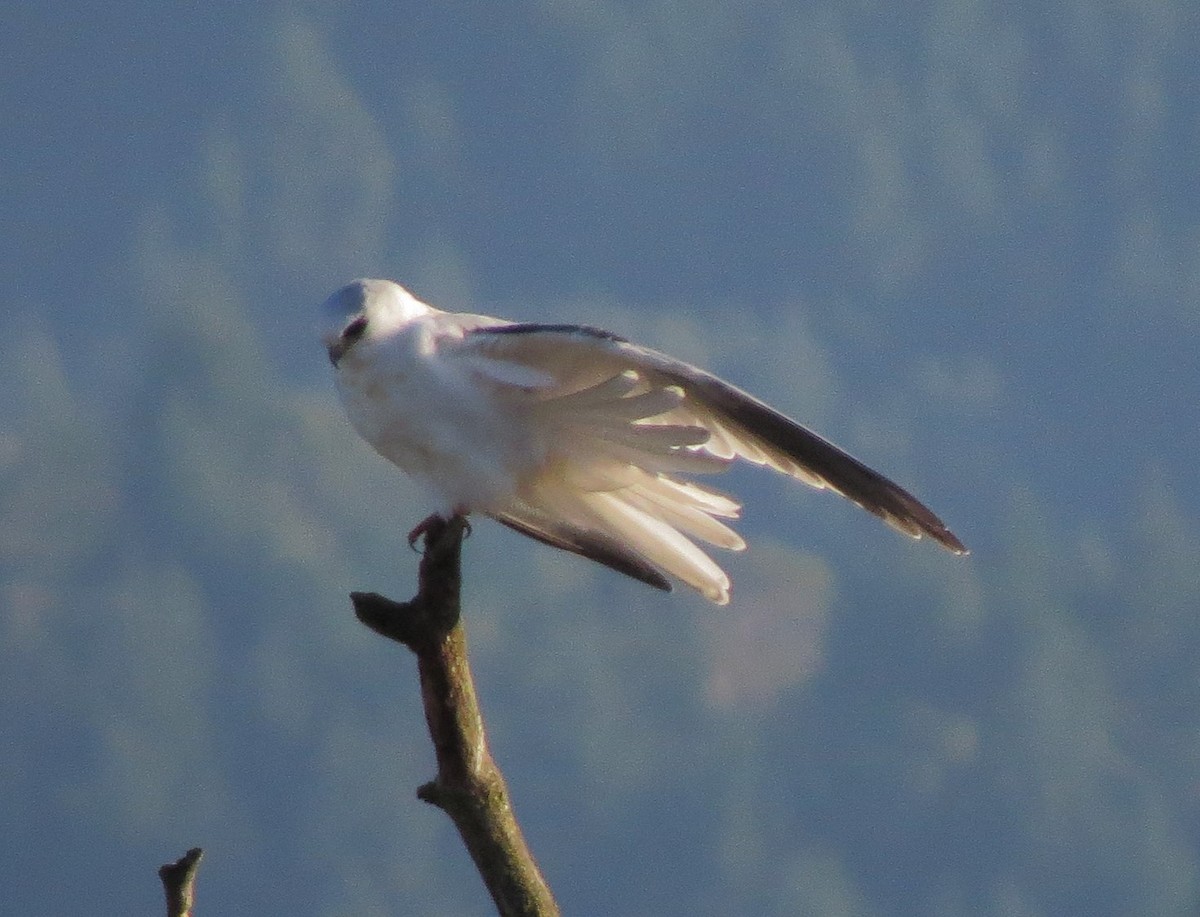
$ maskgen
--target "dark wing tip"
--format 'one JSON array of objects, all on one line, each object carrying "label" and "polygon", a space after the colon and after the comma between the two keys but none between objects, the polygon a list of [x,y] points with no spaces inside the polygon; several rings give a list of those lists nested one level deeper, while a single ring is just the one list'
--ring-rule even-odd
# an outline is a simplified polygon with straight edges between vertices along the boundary
[{"label": "dark wing tip", "polygon": [[952,553],[962,555],[970,552],[935,514],[906,490],[822,437],[756,398],[708,374],[673,365],[674,377],[700,391],[709,404],[735,423],[745,433],[762,444],[783,454],[805,471],[815,474],[830,487],[898,530],[916,538],[927,536]]},{"label": "dark wing tip", "polygon": [[[928,537],[945,549],[956,555],[966,555],[971,552],[949,529],[942,520],[908,491],[849,456],[843,453],[840,480],[830,480],[832,485],[864,509],[881,518],[894,528],[917,539]],[[847,487],[847,482],[853,482],[853,487]]]},{"label": "dark wing tip", "polygon": [[940,534],[930,534],[934,539],[945,548],[955,555],[964,556],[968,555],[972,552],[955,536],[948,529],[944,529]]},{"label": "dark wing tip", "polygon": [[970,555],[970,550],[947,527],[934,517],[937,525],[921,526],[921,534],[927,535],[941,546],[953,554],[961,556]]},{"label": "dark wing tip", "polygon": [[774,467],[787,473],[789,460],[804,471],[819,478],[829,487],[883,520],[897,530],[916,538],[927,536],[952,553],[963,555],[970,552],[935,514],[905,490],[830,442],[752,395],[713,375],[683,362],[637,345],[625,345],[624,349],[640,364],[646,364],[702,402],[724,422],[730,422],[734,432],[787,459]]}]

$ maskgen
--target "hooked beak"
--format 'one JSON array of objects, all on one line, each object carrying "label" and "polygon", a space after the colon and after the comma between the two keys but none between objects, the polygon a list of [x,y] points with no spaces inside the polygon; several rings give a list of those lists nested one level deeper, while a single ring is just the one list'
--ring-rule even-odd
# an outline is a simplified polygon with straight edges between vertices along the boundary
[{"label": "hooked beak", "polygon": [[330,335],[325,338],[325,343],[328,357],[332,366],[336,368],[349,345],[340,335]]}]

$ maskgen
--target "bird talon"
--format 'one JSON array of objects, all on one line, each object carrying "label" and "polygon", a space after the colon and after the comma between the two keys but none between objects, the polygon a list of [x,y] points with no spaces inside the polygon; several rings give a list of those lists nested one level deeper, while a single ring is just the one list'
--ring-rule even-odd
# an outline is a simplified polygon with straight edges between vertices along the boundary
[{"label": "bird talon", "polygon": [[407,538],[409,546],[414,552],[420,553],[420,549],[417,548],[416,543],[422,536],[428,537],[431,530],[445,521],[438,514],[434,513],[424,519],[413,528],[408,534]]},{"label": "bird talon", "polygon": [[463,537],[469,537],[472,533],[472,527],[464,511],[457,510],[449,519],[443,518],[440,514],[434,513],[424,519],[409,532],[407,538],[410,549],[417,553],[422,553],[422,549],[417,547],[418,540],[425,537],[425,547],[428,548],[430,539],[435,538],[447,527],[454,524],[460,524],[463,532]]}]

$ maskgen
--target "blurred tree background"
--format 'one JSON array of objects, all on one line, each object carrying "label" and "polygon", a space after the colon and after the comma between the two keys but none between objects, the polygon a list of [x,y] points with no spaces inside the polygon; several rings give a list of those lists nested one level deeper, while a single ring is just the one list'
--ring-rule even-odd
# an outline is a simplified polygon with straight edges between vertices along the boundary
[{"label": "blurred tree background", "polygon": [[410,595],[416,563],[403,540],[429,500],[355,439],[333,398],[315,306],[353,276],[392,276],[435,304],[520,318],[595,323],[711,368],[808,423],[923,496],[975,551],[966,561],[896,537],[852,506],[748,469],[717,483],[745,495],[749,553],[728,559],[735,604],[719,610],[688,594],[663,595],[484,523],[466,545],[468,625],[491,736],[528,836],[567,914],[1190,915],[1200,898],[1200,495],[1196,485],[1199,300],[1200,11],[1185,2],[690,3],[539,0],[504,5],[290,2],[177,7],[125,0],[103,6],[21,5],[0,37],[5,154],[0,193],[0,683],[0,887],[11,914],[152,913],[161,905],[154,868],[196,844],[208,850],[199,885],[204,913],[486,915],[490,906],[447,820],[413,795],[432,770],[410,659],[356,625],[345,594],[353,587]]}]

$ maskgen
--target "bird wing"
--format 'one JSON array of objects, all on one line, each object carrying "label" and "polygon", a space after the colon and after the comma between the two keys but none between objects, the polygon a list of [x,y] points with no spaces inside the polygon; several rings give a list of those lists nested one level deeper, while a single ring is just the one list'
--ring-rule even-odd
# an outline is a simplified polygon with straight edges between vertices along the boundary
[{"label": "bird wing", "polygon": [[[631,467],[603,470],[599,486],[628,484],[641,489],[642,512],[662,507],[677,508],[678,500],[657,482],[663,477],[674,487],[694,488],[688,495],[705,515],[737,516],[737,503],[698,485],[672,480],[671,473],[719,470],[735,458],[777,469],[814,487],[834,490],[914,539],[927,536],[955,554],[968,553],[964,545],[934,513],[904,489],[817,434],[744,391],[692,365],[598,329],[575,325],[494,322],[482,316],[462,316],[456,358],[474,362],[475,371],[502,387],[512,387],[541,406],[565,414],[594,412],[609,421],[605,445],[613,455],[628,454]],[[689,532],[725,547],[742,547],[722,531]]]}]

